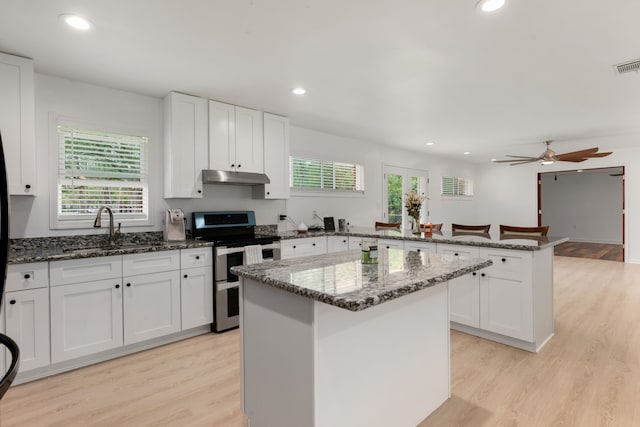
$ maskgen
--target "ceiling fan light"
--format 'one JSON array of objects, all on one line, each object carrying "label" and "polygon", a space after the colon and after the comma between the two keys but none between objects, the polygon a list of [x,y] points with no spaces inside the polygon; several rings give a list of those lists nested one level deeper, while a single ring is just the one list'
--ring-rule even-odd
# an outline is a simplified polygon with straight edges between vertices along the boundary
[{"label": "ceiling fan light", "polygon": [[544,159],[540,161],[541,166],[542,165],[549,165],[555,163],[555,161],[551,159]]},{"label": "ceiling fan light", "polygon": [[476,6],[480,11],[487,13],[493,12],[503,7],[505,3],[505,0],[479,0]]}]

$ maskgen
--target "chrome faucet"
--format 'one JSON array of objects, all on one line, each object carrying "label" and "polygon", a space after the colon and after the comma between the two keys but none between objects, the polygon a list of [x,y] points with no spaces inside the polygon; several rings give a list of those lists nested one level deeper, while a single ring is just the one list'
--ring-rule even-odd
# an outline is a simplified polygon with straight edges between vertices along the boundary
[{"label": "chrome faucet", "polygon": [[109,216],[110,223],[109,226],[109,234],[108,239],[109,245],[114,246],[117,240],[121,234],[121,223],[118,223],[118,228],[116,231],[114,227],[114,221],[112,209],[106,206],[102,206],[98,209],[95,221],[93,226],[96,228],[101,228],[101,217],[104,210],[106,210]]}]

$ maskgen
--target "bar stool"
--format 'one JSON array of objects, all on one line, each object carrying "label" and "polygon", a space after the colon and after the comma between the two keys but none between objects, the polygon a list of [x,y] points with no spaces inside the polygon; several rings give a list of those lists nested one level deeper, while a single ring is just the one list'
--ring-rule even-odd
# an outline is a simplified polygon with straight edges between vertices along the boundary
[{"label": "bar stool", "polygon": [[501,223],[500,228],[500,234],[520,235],[529,236],[547,236],[549,226],[531,227],[525,227],[502,225]]},{"label": "bar stool", "polygon": [[488,233],[491,225],[468,225],[456,224],[452,224],[452,232],[478,233]]}]

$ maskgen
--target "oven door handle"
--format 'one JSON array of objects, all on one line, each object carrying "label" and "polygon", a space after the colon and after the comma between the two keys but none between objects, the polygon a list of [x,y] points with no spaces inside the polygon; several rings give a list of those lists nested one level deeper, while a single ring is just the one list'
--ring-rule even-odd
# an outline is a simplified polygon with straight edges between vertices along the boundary
[{"label": "oven door handle", "polygon": [[239,282],[220,282],[216,284],[217,290],[218,291],[222,291],[235,288],[239,288]]},{"label": "oven door handle", "polygon": [[215,248],[217,256],[219,256],[231,254],[244,252],[244,248],[242,247],[228,247],[230,248],[224,247],[217,247]]}]

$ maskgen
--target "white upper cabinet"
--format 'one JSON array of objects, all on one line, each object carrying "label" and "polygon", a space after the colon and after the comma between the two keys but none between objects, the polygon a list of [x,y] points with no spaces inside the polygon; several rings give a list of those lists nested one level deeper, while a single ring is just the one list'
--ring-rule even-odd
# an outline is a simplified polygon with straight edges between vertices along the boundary
[{"label": "white upper cabinet", "polygon": [[209,103],[206,99],[178,93],[172,92],[165,98],[165,185],[164,198],[203,198],[202,170],[207,169],[208,147],[207,111]]},{"label": "white upper cabinet", "polygon": [[289,176],[290,132],[289,118],[268,113],[264,113],[263,121],[264,133],[264,173],[270,178],[270,183],[263,186],[253,186],[253,198],[278,199],[288,199],[290,195]]},{"label": "white upper cabinet", "polygon": [[36,195],[35,122],[33,60],[0,53],[0,132],[5,153],[9,188],[9,195]]},{"label": "white upper cabinet", "polygon": [[264,153],[262,112],[255,110],[231,105],[215,101],[209,101],[209,169],[230,171],[260,173],[264,173]]}]

